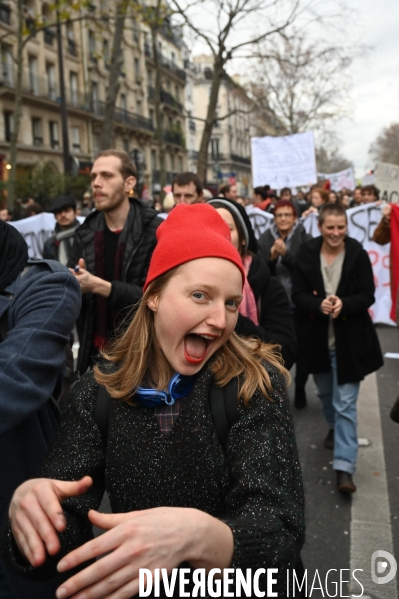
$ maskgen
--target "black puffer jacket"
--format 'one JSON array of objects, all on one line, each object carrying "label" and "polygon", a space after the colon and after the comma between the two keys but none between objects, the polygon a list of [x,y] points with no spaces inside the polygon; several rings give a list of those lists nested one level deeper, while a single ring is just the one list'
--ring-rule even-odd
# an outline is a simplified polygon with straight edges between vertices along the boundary
[{"label": "black puffer jacket", "polygon": [[269,343],[276,343],[281,345],[281,352],[287,369],[291,368],[296,358],[296,349],[297,345],[292,312],[287,294],[282,284],[276,277],[272,277],[268,267],[262,257],[254,255],[248,275],[248,281],[254,293],[257,303],[260,308],[259,326],[255,325],[250,319],[240,314],[235,331],[241,336],[257,336],[263,341]]},{"label": "black puffer jacket", "polygon": [[[111,293],[107,300],[109,307],[118,311],[131,306],[138,302],[142,295],[142,289],[148,269],[151,257],[156,244],[156,229],[162,222],[155,211],[143,201],[136,199],[131,199],[128,217],[118,242],[126,243],[123,261],[121,281],[113,280]],[[105,218],[103,212],[95,211],[87,217],[85,221],[77,230],[68,265],[72,269],[82,257],[85,261],[87,270],[95,276],[95,253],[94,240],[95,232],[105,229]],[[87,292],[83,297],[82,310],[77,324],[80,344],[78,360],[78,371],[83,374],[88,368],[93,350],[93,342],[96,314],[96,306],[95,295]]]}]

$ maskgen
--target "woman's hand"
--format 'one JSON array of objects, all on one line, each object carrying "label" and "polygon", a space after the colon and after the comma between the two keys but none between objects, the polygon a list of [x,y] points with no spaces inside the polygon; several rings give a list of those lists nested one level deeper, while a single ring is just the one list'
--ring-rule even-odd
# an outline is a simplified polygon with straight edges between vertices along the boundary
[{"label": "woman's hand", "polygon": [[78,481],[62,481],[50,479],[32,479],[19,486],[13,495],[9,510],[9,515],[13,536],[21,553],[28,559],[32,566],[37,567],[43,564],[46,558],[46,550],[51,555],[55,555],[60,550],[60,544],[57,532],[62,532],[65,528],[66,522],[61,505],[62,501],[67,498],[84,494],[92,484],[92,479],[87,476]]},{"label": "woman's hand", "polygon": [[120,599],[136,595],[139,590],[139,568],[146,568],[152,571],[156,568],[166,568],[168,573],[183,562],[188,561],[195,567],[206,567],[209,561],[210,567],[228,567],[231,562],[233,553],[233,536],[229,527],[206,513],[190,508],[159,507],[152,509],[121,514],[102,514],[92,510],[89,513],[90,522],[108,532],[66,555],[58,564],[58,571],[64,572],[86,561],[103,556],[95,562],[65,582],[56,592],[57,599],[64,599],[68,597],[75,599],[97,598]]}]

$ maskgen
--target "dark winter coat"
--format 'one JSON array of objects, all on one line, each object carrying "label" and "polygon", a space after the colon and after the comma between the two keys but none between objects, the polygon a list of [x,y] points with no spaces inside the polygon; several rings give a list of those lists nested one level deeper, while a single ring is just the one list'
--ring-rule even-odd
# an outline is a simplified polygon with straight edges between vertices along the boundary
[{"label": "dark winter coat", "polygon": [[7,336],[0,345],[0,519],[5,513],[12,494],[19,484],[36,475],[52,443],[57,425],[57,409],[49,399],[61,375],[66,356],[65,349],[80,308],[81,294],[77,281],[64,266],[54,261],[28,261],[29,267],[0,293],[0,316],[6,319]]},{"label": "dark winter coat", "polygon": [[[377,335],[367,309],[374,303],[374,293],[375,289],[371,264],[368,255],[359,242],[347,236],[345,240],[346,251],[341,275],[336,294],[343,301],[343,307],[338,317],[333,320],[335,337],[338,374],[338,384],[342,384],[360,381],[368,374],[383,366],[383,359]],[[328,333],[329,317],[323,314],[320,309],[321,303],[326,296],[321,269],[320,253],[323,240],[321,236],[309,241],[302,245],[298,252],[293,275],[293,299],[298,308],[299,350],[304,356],[304,360],[310,373],[323,373],[331,370],[328,344]]]},{"label": "dark winter coat", "polygon": [[[281,257],[281,263],[292,273],[294,268],[295,258],[300,246],[305,242],[313,238],[307,232],[301,223],[297,223],[296,227],[293,233],[290,244],[290,248],[285,255]],[[273,226],[262,234],[258,240],[258,252],[264,259],[269,267],[271,274],[275,275],[277,260],[270,260],[270,251],[277,237],[273,227]]]},{"label": "dark winter coat", "polygon": [[80,223],[76,218],[73,225],[67,229],[61,229],[60,225],[57,223],[55,227],[55,233],[51,237],[47,239],[44,245],[43,254],[43,259],[50,259],[59,261],[59,247],[61,243],[65,244],[67,257],[68,255],[68,261],[70,257],[70,253],[73,243],[73,239],[76,230],[80,225]]},{"label": "dark winter coat", "polygon": [[[132,306],[142,298],[142,287],[145,281],[151,257],[156,244],[156,229],[162,222],[153,209],[143,201],[131,198],[129,214],[119,240],[126,243],[123,260],[121,281],[113,280],[111,293],[107,300],[108,307],[116,312]],[[105,230],[105,218],[103,212],[95,211],[87,217],[83,224],[77,230],[68,266],[73,268],[81,257],[85,260],[86,268],[90,273],[96,275],[95,266],[95,252],[94,241],[95,231]],[[78,360],[78,371],[83,374],[90,364],[93,351],[93,342],[96,318],[96,295],[91,293],[83,294],[82,310],[77,324],[80,346]]]},{"label": "dark winter coat", "polygon": [[287,369],[291,368],[295,360],[297,347],[292,312],[287,294],[283,286],[278,279],[272,276],[264,260],[258,256],[253,256],[252,263],[248,275],[248,281],[252,289],[260,311],[259,320],[259,326],[255,325],[249,318],[239,315],[235,331],[240,335],[245,336],[256,336],[266,343],[276,343],[281,345],[281,352]]},{"label": "dark winter coat", "polygon": [[[252,568],[252,572],[259,568],[278,568],[278,582],[273,588],[281,599],[286,598],[286,569],[295,566],[304,540],[304,502],[301,475],[292,420],[284,381],[275,369],[266,364],[273,388],[270,402],[257,391],[251,399],[249,407],[238,405],[239,419],[230,429],[225,452],[213,423],[209,401],[212,374],[207,366],[197,376],[195,384],[169,434],[163,435],[154,416],[154,410],[116,400],[112,402],[107,439],[103,436],[94,419],[97,385],[91,372],[76,385],[71,402],[52,450],[42,472],[42,476],[65,480],[76,480],[85,475],[93,477],[93,484],[85,495],[65,500],[62,506],[68,522],[66,530],[60,536],[62,550],[54,557],[47,557],[46,564],[35,570],[19,558],[10,534],[2,542],[2,552],[10,567],[35,579],[57,576],[56,566],[63,555],[92,538],[92,527],[87,517],[88,509],[97,509],[106,488],[113,513],[150,509],[160,506],[190,507],[204,511],[223,521],[231,528],[234,539],[234,554],[231,568]],[[261,576],[261,588],[266,591],[266,577]],[[44,599],[55,595],[38,595]]]}]

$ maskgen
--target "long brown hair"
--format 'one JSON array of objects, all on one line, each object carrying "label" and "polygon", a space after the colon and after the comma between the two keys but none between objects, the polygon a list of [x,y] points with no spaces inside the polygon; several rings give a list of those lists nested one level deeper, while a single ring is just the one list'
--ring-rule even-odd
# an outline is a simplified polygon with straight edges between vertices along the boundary
[{"label": "long brown hair", "polygon": [[[103,358],[115,366],[111,369],[101,370],[98,366],[94,366],[94,375],[97,382],[105,386],[110,396],[133,405],[132,397],[148,373],[149,365],[153,366],[158,375],[156,386],[158,390],[166,389],[173,372],[156,340],[153,311],[146,304],[151,297],[159,297],[169,281],[179,269],[178,267],[160,276],[148,286],[127,329],[103,354]],[[267,362],[276,368],[285,378],[288,384],[290,376],[287,370],[283,367],[278,345],[263,344],[259,339],[243,339],[233,332],[229,339],[211,358],[210,367],[218,386],[225,386],[233,377],[241,377],[239,395],[246,405],[258,388],[269,400],[272,390],[272,386],[269,375],[263,363]]]}]

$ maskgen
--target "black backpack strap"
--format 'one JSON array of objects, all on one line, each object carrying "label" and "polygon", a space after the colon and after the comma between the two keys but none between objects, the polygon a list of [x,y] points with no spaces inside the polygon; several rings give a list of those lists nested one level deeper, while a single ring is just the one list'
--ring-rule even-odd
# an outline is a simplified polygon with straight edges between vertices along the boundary
[{"label": "black backpack strap", "polygon": [[95,407],[94,410],[94,419],[100,430],[106,438],[108,434],[109,419],[112,400],[106,389],[103,385],[99,385],[98,388]]},{"label": "black backpack strap", "polygon": [[228,384],[223,387],[212,385],[210,393],[210,405],[213,421],[219,438],[224,450],[226,450],[227,444],[227,440],[230,429],[238,419],[238,381],[234,377]]}]

